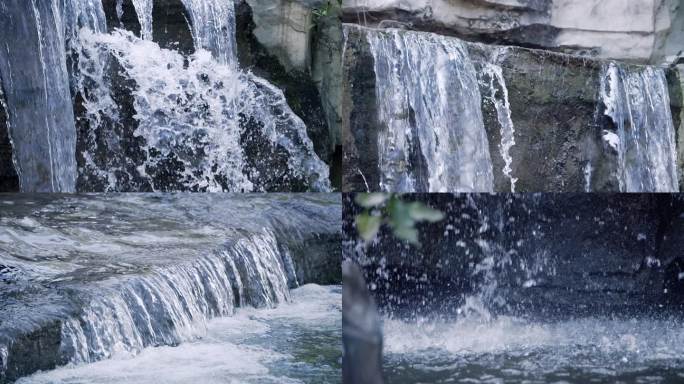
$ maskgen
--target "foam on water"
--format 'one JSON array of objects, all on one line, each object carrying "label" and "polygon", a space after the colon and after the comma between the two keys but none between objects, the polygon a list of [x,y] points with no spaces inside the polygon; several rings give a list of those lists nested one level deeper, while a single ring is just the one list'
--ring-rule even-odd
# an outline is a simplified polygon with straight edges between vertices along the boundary
[{"label": "foam on water", "polygon": [[621,380],[644,382],[661,382],[667,378],[684,377],[684,326],[679,319],[634,319],[622,320],[599,318],[586,318],[555,323],[538,323],[518,318],[502,317],[486,320],[478,315],[449,322],[404,323],[396,320],[385,320],[384,328],[389,378],[396,378],[398,382],[424,381],[437,382],[450,382],[464,380],[475,383],[523,382],[538,383],[558,380],[575,383],[587,382],[592,380],[607,381]]},{"label": "foam on water", "polygon": [[[112,360],[84,365],[70,366],[20,379],[18,383],[26,384],[45,383],[116,383],[123,382],[135,384],[154,383],[179,383],[198,382],[211,384],[228,383],[318,383],[339,382],[341,374],[337,360],[341,357],[341,346],[328,344],[335,339],[339,340],[341,331],[341,287],[327,287],[308,285],[292,291],[292,302],[272,309],[241,309],[232,317],[221,318],[210,321],[202,338],[176,347],[147,348],[134,358],[119,356]],[[319,354],[317,359],[307,360],[302,354],[302,349],[313,355]],[[309,340],[299,346],[296,338]],[[335,358],[321,352],[337,354]]]}]

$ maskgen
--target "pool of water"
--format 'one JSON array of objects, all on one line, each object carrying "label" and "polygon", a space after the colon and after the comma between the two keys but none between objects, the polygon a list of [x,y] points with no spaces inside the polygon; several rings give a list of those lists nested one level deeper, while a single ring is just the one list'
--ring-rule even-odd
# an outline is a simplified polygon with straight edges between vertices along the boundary
[{"label": "pool of water", "polygon": [[384,323],[385,345],[385,375],[388,383],[650,383],[684,383],[684,324],[680,318],[664,316],[657,319],[647,318],[634,319],[586,318],[547,323],[503,316],[495,319],[472,318],[453,321],[406,323],[401,321],[386,319]]},{"label": "pool of water", "polygon": [[174,347],[147,348],[135,356],[125,355],[91,364],[71,366],[36,374],[19,380],[18,384],[71,384],[128,383],[133,384],[156,383],[195,383],[199,384],[230,383],[341,383],[341,360],[342,356],[341,335],[341,286],[306,285],[292,291],[292,301],[273,309],[239,309],[235,316],[215,319],[208,323],[205,334],[193,341]]}]

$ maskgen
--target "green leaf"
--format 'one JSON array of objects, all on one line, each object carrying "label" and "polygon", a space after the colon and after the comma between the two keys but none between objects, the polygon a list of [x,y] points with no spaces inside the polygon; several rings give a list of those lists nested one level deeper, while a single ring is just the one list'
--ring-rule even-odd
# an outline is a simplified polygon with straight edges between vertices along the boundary
[{"label": "green leaf", "polygon": [[398,227],[394,229],[394,234],[399,238],[415,245],[419,245],[418,234],[418,230],[414,227]]},{"label": "green leaf", "polygon": [[411,218],[416,221],[426,221],[431,223],[435,223],[443,220],[445,216],[442,212],[429,207],[421,203],[417,202],[411,204],[409,208],[409,213]]},{"label": "green leaf", "polygon": [[367,194],[358,194],[355,200],[357,204],[364,208],[371,208],[379,206],[385,203],[389,198],[389,194],[381,193],[369,193]]},{"label": "green leaf", "polygon": [[390,225],[395,228],[410,228],[414,226],[415,222],[410,214],[410,209],[409,205],[405,203],[401,200],[397,198],[393,198],[388,205],[388,208]]},{"label": "green leaf", "polygon": [[382,218],[378,216],[372,216],[366,213],[356,216],[356,226],[360,236],[364,241],[369,242],[373,240],[377,235],[380,229],[382,221]]}]

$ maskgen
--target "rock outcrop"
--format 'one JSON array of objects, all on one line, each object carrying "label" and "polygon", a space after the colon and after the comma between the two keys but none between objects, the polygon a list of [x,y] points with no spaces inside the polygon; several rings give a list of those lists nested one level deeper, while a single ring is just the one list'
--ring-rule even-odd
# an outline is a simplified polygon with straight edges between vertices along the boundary
[{"label": "rock outcrop", "polygon": [[682,48],[679,38],[683,32],[681,15],[682,7],[678,0],[588,0],[584,1],[560,0],[344,0],[344,21],[370,26],[402,25],[409,28],[456,36],[475,41],[546,49],[575,54],[645,63],[660,63],[667,57],[677,55]]},{"label": "rock outcrop", "polygon": [[342,34],[339,7],[335,1],[321,0],[282,0],[278,1],[252,0],[236,1],[238,53],[241,66],[270,81],[283,89],[291,109],[306,122],[308,132],[315,144],[316,153],[331,166],[331,178],[334,187],[341,188],[341,115],[340,111]]}]

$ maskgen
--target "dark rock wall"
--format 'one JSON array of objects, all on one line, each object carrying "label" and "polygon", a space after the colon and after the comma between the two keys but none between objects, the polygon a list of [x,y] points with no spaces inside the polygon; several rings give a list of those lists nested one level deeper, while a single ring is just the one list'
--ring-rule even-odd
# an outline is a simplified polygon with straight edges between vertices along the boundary
[{"label": "dark rock wall", "polygon": [[[132,0],[102,0],[103,8],[105,12],[107,25],[110,31],[116,28],[119,28],[128,30],[140,37],[141,35],[141,26],[134,6]],[[117,3],[121,2],[121,15],[119,15],[117,8]]]},{"label": "dark rock wall", "polygon": [[0,85],[0,192],[19,192],[19,182],[13,161],[12,145],[9,135],[9,118],[3,91]]},{"label": "dark rock wall", "polygon": [[[597,99],[599,87],[600,63],[576,57],[534,50],[510,49],[501,63],[508,90],[512,121],[515,127],[515,144],[511,149],[513,176],[517,178],[516,192],[585,192],[584,168],[590,159],[598,175],[592,185],[595,190],[618,190],[617,180],[610,176],[612,169],[603,169],[601,166],[612,163],[603,158],[607,152],[601,138],[601,122],[597,121]],[[499,148],[501,142],[500,129],[495,109],[485,106],[485,126],[488,134],[495,179],[495,190],[503,192],[510,191],[510,182],[502,171],[504,164]],[[469,46],[472,57],[476,64],[482,65],[495,47],[474,44]],[[488,95],[490,91],[481,85],[481,95]]]},{"label": "dark rock wall", "polygon": [[344,71],[342,108],[344,153],[343,164],[343,191],[375,191],[379,190],[380,177],[378,163],[378,132],[382,129],[378,120],[376,93],[376,78],[373,70],[375,61],[367,42],[357,29],[347,29],[343,62]]},{"label": "dark rock wall", "polygon": [[185,55],[189,55],[195,52],[195,50],[190,23],[190,17],[181,0],[158,0],[153,2],[153,40],[163,48],[176,50]]},{"label": "dark rock wall", "polygon": [[[344,257],[358,260],[362,264],[371,287],[386,311],[404,316],[423,314],[453,315],[460,308],[466,295],[483,295],[485,303],[495,312],[547,318],[564,318],[585,315],[630,315],[659,310],[661,304],[681,305],[684,301],[671,299],[663,290],[668,285],[682,287],[680,282],[670,277],[679,266],[680,235],[684,205],[676,195],[558,194],[523,195],[482,195],[419,194],[406,195],[404,199],[421,201],[446,213],[445,222],[420,226],[421,248],[397,240],[388,228],[383,228],[376,243],[361,252],[357,244],[353,219],[359,209],[353,202],[353,195],[346,195],[343,219],[345,242]],[[489,256],[495,261],[496,267],[485,268]],[[494,286],[494,294],[489,296],[482,293]]]},{"label": "dark rock wall", "polygon": [[0,354],[0,367],[6,367],[6,369],[0,370],[0,384],[11,383],[26,375],[37,371],[53,369],[59,365],[67,363],[61,359],[60,353],[61,333],[61,321],[52,321],[39,328],[32,332],[23,334],[18,338],[13,340],[10,344],[9,348],[7,361],[2,361],[3,357]]}]

